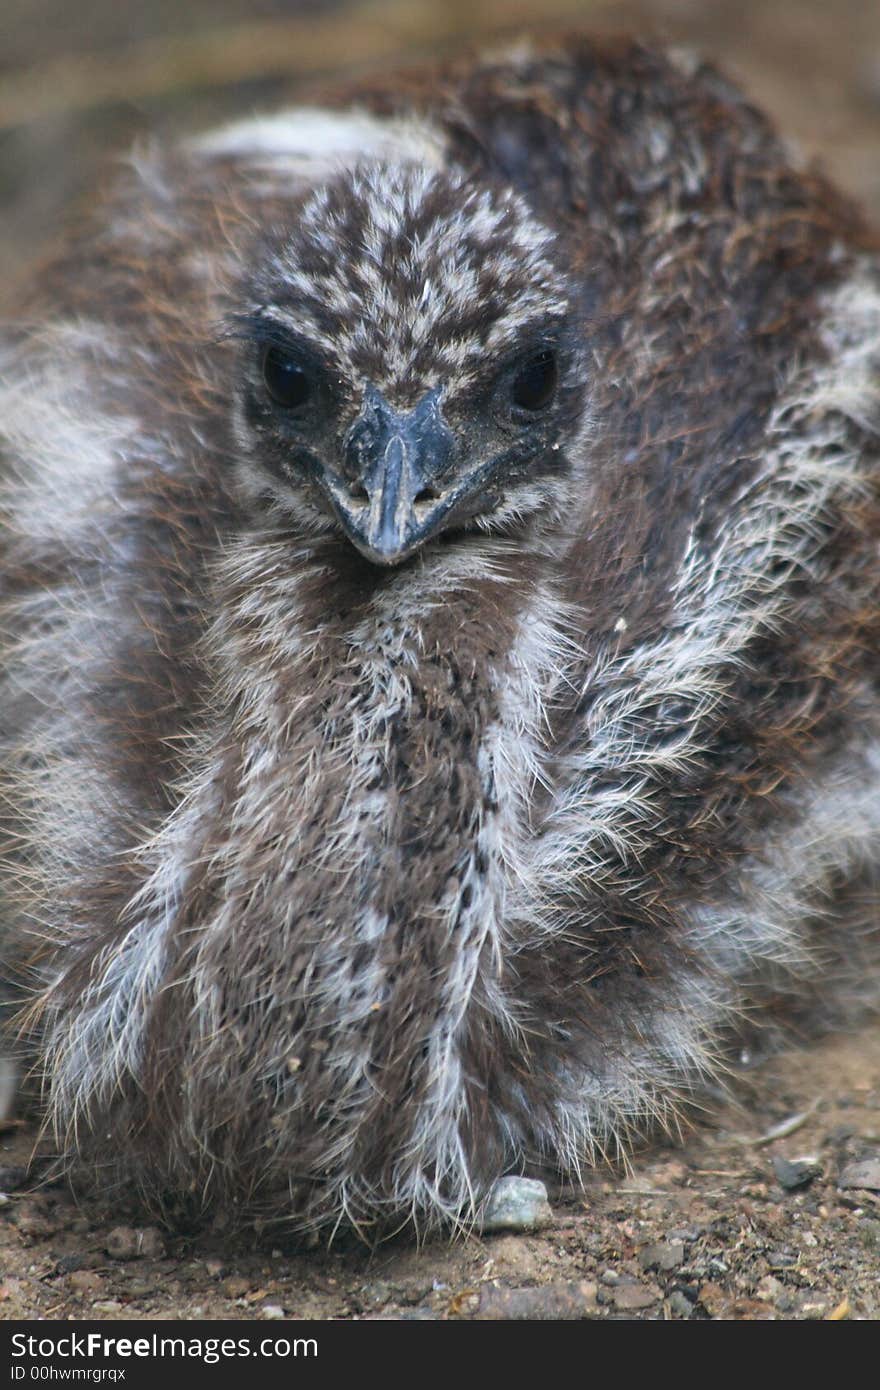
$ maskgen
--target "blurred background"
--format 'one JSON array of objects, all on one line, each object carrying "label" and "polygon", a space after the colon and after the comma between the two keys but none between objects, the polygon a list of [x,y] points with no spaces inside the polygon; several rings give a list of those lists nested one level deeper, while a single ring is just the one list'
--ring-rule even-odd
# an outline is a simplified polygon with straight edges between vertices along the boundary
[{"label": "blurred background", "polygon": [[774,117],[786,133],[880,218],[880,0],[76,0],[0,0],[0,275],[7,280],[26,255],[50,236],[68,199],[86,193],[103,158],[145,134],[198,129],[212,122],[297,99],[310,80],[368,72],[528,31],[540,34],[576,26],[597,31],[626,31],[695,46],[722,64]]}]

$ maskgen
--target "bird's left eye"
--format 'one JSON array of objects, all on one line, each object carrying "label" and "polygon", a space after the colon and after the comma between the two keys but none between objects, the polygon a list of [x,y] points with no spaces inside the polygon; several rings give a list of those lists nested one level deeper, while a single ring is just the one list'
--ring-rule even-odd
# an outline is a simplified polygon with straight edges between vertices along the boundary
[{"label": "bird's left eye", "polygon": [[520,409],[531,412],[537,412],[547,407],[553,400],[556,390],[558,378],[558,368],[556,354],[549,348],[536,354],[520,368],[513,383],[512,394],[513,403]]},{"label": "bird's left eye", "polygon": [[280,347],[272,345],[265,350],[262,360],[262,374],[268,393],[277,404],[287,409],[295,409],[308,404],[312,394],[312,382],[310,376],[294,356]]}]

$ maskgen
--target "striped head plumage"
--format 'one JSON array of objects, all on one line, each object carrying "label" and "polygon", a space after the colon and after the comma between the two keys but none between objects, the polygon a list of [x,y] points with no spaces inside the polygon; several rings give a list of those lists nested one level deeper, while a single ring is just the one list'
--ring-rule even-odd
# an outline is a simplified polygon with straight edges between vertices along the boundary
[{"label": "striped head plumage", "polygon": [[581,430],[584,399],[583,362],[576,331],[578,302],[553,258],[554,238],[510,187],[475,188],[458,174],[433,172],[418,164],[362,165],[323,186],[306,201],[295,227],[258,244],[241,294],[248,306],[229,327],[244,345],[237,421],[246,487],[326,531],[335,525],[372,561],[399,564],[426,542],[456,528],[508,529],[538,511],[563,508],[566,463],[563,446]]}]

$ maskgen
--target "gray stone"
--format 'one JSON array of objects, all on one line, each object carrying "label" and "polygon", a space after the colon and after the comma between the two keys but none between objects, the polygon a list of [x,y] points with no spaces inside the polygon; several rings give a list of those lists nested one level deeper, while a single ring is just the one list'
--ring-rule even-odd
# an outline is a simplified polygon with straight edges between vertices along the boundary
[{"label": "gray stone", "polygon": [[678,1240],[674,1242],[661,1242],[643,1247],[638,1256],[640,1266],[643,1270],[656,1269],[662,1272],[669,1272],[679,1268],[684,1260],[684,1244]]},{"label": "gray stone", "polygon": [[667,1303],[670,1314],[672,1318],[681,1320],[690,1318],[693,1311],[694,1306],[686,1296],[685,1294],[678,1290],[674,1290],[668,1299]]},{"label": "gray stone", "polygon": [[795,1190],[806,1186],[822,1173],[822,1165],[815,1157],[803,1157],[790,1160],[782,1156],[775,1156],[771,1161],[777,1181],[786,1190]]},{"label": "gray stone", "polygon": [[842,1170],[838,1179],[838,1187],[842,1189],[858,1188],[875,1191],[880,1191],[880,1158],[873,1157],[849,1163]]},{"label": "gray stone", "polygon": [[111,1258],[122,1261],[128,1261],[142,1258],[153,1259],[160,1259],[165,1252],[164,1240],[158,1230],[152,1227],[142,1228],[120,1227],[113,1228],[108,1235],[105,1248]]},{"label": "gray stone", "polygon": [[622,1311],[635,1311],[648,1308],[659,1302],[662,1295],[660,1289],[653,1285],[646,1285],[628,1280],[622,1280],[613,1290],[613,1300],[615,1307]]},{"label": "gray stone", "polygon": [[482,1220],[482,1230],[486,1233],[497,1231],[532,1231],[541,1229],[552,1223],[553,1218],[545,1185],[540,1181],[514,1176],[509,1176],[499,1180],[494,1186],[485,1204]]}]

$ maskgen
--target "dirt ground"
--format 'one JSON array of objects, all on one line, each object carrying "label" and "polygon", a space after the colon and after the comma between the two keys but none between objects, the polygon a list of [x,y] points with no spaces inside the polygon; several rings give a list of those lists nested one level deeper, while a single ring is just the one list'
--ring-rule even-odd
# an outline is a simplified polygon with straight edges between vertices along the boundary
[{"label": "dirt ground", "polygon": [[880,1027],[773,1060],[736,1080],[737,1100],[723,1105],[681,1144],[659,1146],[634,1158],[629,1172],[587,1174],[583,1191],[552,1193],[553,1224],[536,1234],[477,1235],[415,1247],[410,1241],[394,1240],[372,1251],[350,1245],[296,1252],[276,1236],[231,1239],[217,1228],[194,1239],[139,1225],[137,1217],[118,1209],[111,1214],[75,1203],[66,1186],[29,1187],[25,1172],[33,1131],[11,1131],[0,1141],[0,1188],[9,1189],[0,1209],[0,1318],[211,1319],[373,1319],[875,1319],[880,1309]]},{"label": "dirt ground", "polygon": [[[540,1233],[461,1238],[417,1248],[400,1240],[371,1251],[348,1246],[296,1252],[274,1238],[231,1239],[217,1228],[196,1238],[144,1228],[135,1214],[77,1205],[64,1185],[33,1186],[39,1170],[26,1174],[34,1129],[14,1126],[0,1137],[0,1318],[515,1318],[872,1319],[880,1307],[880,1027],[776,1059],[735,1079],[736,1100],[720,1104],[689,1137],[636,1156],[628,1173],[588,1173],[581,1192],[552,1193],[553,1224]],[[639,0],[613,4],[608,0],[471,0],[441,5],[424,0],[284,4],[281,0],[158,0],[151,5],[99,0],[70,7],[66,0],[3,0],[0,29],[0,278],[7,280],[50,233],[69,198],[86,193],[98,162],[142,134],[189,128],[296,96],[307,78],[334,70],[374,68],[492,34],[554,23],[657,33],[693,44],[722,61],[809,155],[814,155],[880,219],[880,8],[871,0]]]}]

